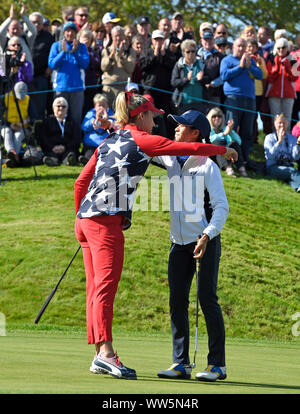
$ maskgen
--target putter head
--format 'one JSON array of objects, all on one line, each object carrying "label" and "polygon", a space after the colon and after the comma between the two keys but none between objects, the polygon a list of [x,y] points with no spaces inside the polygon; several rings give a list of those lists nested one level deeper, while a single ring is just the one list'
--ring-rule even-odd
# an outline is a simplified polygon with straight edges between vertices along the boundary
[{"label": "putter head", "polygon": [[196,368],[196,365],[194,361],[191,365],[191,368],[194,369]]}]

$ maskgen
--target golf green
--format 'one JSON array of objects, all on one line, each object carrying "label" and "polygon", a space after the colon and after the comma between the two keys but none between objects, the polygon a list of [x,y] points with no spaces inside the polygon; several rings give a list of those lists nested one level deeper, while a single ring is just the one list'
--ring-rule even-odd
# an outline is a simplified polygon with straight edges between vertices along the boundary
[{"label": "golf green", "polygon": [[[207,337],[199,337],[196,367],[193,371],[191,380],[174,380],[158,379],[157,372],[161,369],[167,369],[171,363],[171,339],[167,334],[144,336],[140,334],[131,335],[120,333],[115,334],[114,342],[121,361],[126,365],[137,370],[138,381],[117,380],[107,375],[97,375],[89,373],[89,367],[94,354],[94,346],[87,345],[85,335],[77,333],[57,333],[16,331],[0,338],[0,363],[1,369],[0,394],[202,394],[300,394],[300,365],[299,356],[300,346],[299,342],[278,342],[235,340],[227,340],[226,355],[228,376],[226,380],[213,383],[206,383],[195,380],[195,373],[204,369],[206,365],[207,345]],[[193,358],[194,338],[191,338],[191,359]]]}]

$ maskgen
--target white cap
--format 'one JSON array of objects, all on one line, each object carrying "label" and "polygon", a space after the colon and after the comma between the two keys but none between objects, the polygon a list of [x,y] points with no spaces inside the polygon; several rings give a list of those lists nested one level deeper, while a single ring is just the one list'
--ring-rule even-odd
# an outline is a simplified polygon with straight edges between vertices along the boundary
[{"label": "white cap", "polygon": [[165,35],[163,31],[159,30],[155,30],[152,32],[152,36],[153,40],[155,38],[160,38],[164,39]]},{"label": "white cap", "polygon": [[109,12],[105,13],[105,14],[102,19],[102,23],[105,24],[110,22],[112,23],[116,23],[120,21],[121,19],[116,16],[113,12]]},{"label": "white cap", "polygon": [[25,99],[26,93],[27,95],[28,89],[26,83],[22,82],[17,82],[14,87],[15,94],[17,99],[21,100]]},{"label": "white cap", "polygon": [[134,83],[131,82],[131,83],[126,84],[125,89],[125,90],[129,92],[130,91],[134,89],[137,89],[135,90],[139,91],[139,87],[138,84]]}]

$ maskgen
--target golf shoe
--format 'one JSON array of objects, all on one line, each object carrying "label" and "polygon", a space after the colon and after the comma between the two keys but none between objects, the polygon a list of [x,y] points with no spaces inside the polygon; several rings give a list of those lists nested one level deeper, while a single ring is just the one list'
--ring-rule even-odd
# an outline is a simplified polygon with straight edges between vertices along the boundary
[{"label": "golf shoe", "polygon": [[200,381],[204,381],[213,382],[217,380],[222,380],[226,378],[226,367],[219,367],[215,365],[208,365],[208,366],[205,370],[201,372],[196,374],[196,379]]},{"label": "golf shoe", "polygon": [[191,377],[191,371],[192,369],[190,365],[188,365],[180,363],[175,363],[171,365],[171,366],[168,370],[160,371],[159,371],[157,375],[161,378],[174,379],[190,379]]}]

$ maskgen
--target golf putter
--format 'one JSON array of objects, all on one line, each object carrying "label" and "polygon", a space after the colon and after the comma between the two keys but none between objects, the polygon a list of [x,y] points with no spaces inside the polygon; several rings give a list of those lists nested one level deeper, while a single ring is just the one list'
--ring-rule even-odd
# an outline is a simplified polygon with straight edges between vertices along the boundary
[{"label": "golf putter", "polygon": [[196,301],[196,323],[195,342],[195,346],[194,357],[193,362],[191,366],[193,370],[196,366],[196,358],[198,343],[198,327],[199,307],[199,284],[200,264],[200,260],[202,259],[196,259],[196,282],[197,286]]},{"label": "golf putter", "polygon": [[52,290],[50,294],[44,303],[37,316],[35,319],[34,323],[37,324],[38,324],[39,321],[44,312],[54,295],[59,285],[64,277],[80,249],[81,249],[81,245],[80,244],[76,251],[68,265],[60,278],[58,282]]}]

